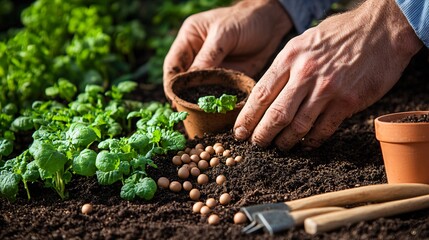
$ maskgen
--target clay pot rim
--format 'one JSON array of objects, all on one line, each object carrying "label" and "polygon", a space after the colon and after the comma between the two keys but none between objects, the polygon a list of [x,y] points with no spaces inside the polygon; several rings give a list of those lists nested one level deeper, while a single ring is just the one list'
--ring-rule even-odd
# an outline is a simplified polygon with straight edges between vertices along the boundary
[{"label": "clay pot rim", "polygon": [[[236,75],[239,77],[243,77],[248,78],[253,81],[255,81],[254,80],[244,74],[240,72],[228,69],[218,68],[209,68],[207,69],[201,69],[184,72],[176,74],[171,80],[167,82],[166,88],[166,93],[167,97],[169,97],[171,101],[176,102],[182,105],[187,108],[191,109],[195,111],[204,112],[198,105],[199,104],[189,102],[181,98],[173,91],[173,84],[183,76],[201,73],[203,72],[210,73],[221,73],[227,75],[231,74]],[[246,93],[246,97],[241,101],[236,103],[234,110],[235,109],[242,109],[249,95],[250,94]]]},{"label": "clay pot rim", "polygon": [[404,117],[412,115],[421,115],[425,114],[429,115],[429,111],[405,111],[403,112],[399,112],[387,114],[382,115],[376,118],[375,121],[376,124],[391,125],[400,125],[404,126],[409,125],[428,125],[429,123],[429,122],[395,122],[395,120],[403,119]]},{"label": "clay pot rim", "polygon": [[429,111],[406,111],[383,115],[375,119],[374,123],[375,129],[375,133],[376,139],[381,142],[392,143],[414,143],[425,142],[429,141],[429,122],[405,122],[407,123],[399,122],[394,122],[407,116],[414,115],[429,114]]}]

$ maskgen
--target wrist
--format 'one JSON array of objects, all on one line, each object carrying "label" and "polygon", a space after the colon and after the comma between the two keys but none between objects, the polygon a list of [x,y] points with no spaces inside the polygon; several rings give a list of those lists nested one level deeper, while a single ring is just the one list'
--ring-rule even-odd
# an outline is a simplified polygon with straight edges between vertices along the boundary
[{"label": "wrist", "polygon": [[[387,0],[383,1],[375,0],[371,0],[365,2],[362,10],[377,15],[378,13],[380,20],[379,18],[378,26],[385,27],[389,36],[389,40],[393,47],[395,51],[406,55],[413,56],[423,47],[423,43],[418,37],[414,30],[394,0]],[[376,20],[378,18],[373,18]]]}]

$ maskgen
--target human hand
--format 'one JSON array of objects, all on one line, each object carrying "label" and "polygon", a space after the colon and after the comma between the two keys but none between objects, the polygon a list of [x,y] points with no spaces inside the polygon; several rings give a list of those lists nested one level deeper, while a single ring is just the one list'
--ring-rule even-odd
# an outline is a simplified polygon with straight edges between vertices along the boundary
[{"label": "human hand", "polygon": [[316,27],[309,29],[301,35],[291,40],[279,54],[270,67],[254,88],[247,102],[237,118],[234,128],[235,138],[242,140],[250,138],[251,142],[264,147],[273,142],[282,150],[288,150],[301,141],[306,148],[314,148],[319,146],[334,133],[343,120],[371,105],[385,94],[398,80],[411,58],[423,45],[393,0],[382,1],[376,0],[368,0],[355,10],[328,18]]},{"label": "human hand", "polygon": [[244,0],[230,7],[220,8],[205,12],[193,15],[186,20],[180,30],[165,59],[163,68],[164,74],[164,87],[165,81],[169,81],[175,74],[192,69],[214,67],[222,67],[232,69],[243,72],[248,75],[252,76],[261,71],[269,58],[274,52],[278,46],[282,38],[292,27],[292,23],[285,11],[277,0]]}]

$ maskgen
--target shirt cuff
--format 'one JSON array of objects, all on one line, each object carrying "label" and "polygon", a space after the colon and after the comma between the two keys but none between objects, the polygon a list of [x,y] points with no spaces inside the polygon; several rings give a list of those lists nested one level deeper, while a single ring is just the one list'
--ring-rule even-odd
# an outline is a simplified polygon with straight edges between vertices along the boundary
[{"label": "shirt cuff", "polygon": [[396,0],[397,4],[407,19],[409,23],[414,30],[419,39],[423,42],[426,47],[429,48],[429,1],[403,0]]},{"label": "shirt cuff", "polygon": [[288,13],[293,22],[296,29],[298,33],[302,33],[311,26],[312,21],[320,19],[325,16],[327,11],[330,7],[332,3],[338,0],[317,0],[319,1],[311,0],[278,0],[283,6]]}]

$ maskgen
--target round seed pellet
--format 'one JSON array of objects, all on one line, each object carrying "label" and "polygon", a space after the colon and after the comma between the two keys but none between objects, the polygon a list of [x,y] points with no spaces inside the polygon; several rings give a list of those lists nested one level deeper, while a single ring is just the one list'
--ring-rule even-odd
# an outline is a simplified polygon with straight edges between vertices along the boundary
[{"label": "round seed pellet", "polygon": [[183,189],[186,191],[190,191],[192,188],[193,187],[191,182],[190,181],[186,181],[181,185],[183,185]]},{"label": "round seed pellet", "polygon": [[182,163],[181,157],[176,155],[176,157],[175,155],[172,159],[172,163],[177,166],[180,166]]},{"label": "round seed pellet", "polygon": [[236,156],[234,159],[234,161],[238,163],[243,161],[243,157],[241,156]]},{"label": "round seed pellet", "polygon": [[219,146],[215,148],[215,153],[219,155],[222,155],[224,151],[224,148],[221,146]]},{"label": "round seed pellet", "polygon": [[213,155],[215,152],[213,147],[211,146],[207,146],[205,149],[205,151],[209,153],[211,155]]},{"label": "round seed pellet", "polygon": [[188,164],[183,164],[181,168],[184,168],[191,169],[191,166]]},{"label": "round seed pellet", "polygon": [[194,155],[195,154],[199,155],[196,149],[194,148],[192,148],[189,153],[189,155]]},{"label": "round seed pellet", "polygon": [[198,201],[201,195],[200,191],[199,190],[194,188],[194,189],[191,190],[189,194],[189,195],[191,199],[196,201],[197,199]]},{"label": "round seed pellet", "polygon": [[172,181],[169,186],[169,189],[174,192],[180,192],[182,188],[182,184],[181,186],[180,182],[176,181]]},{"label": "round seed pellet", "polygon": [[170,181],[165,177],[160,177],[157,182],[158,187],[165,189],[167,189],[169,187]]},{"label": "round seed pellet", "polygon": [[194,154],[190,156],[192,162],[198,163],[200,161],[200,157],[196,154]]},{"label": "round seed pellet", "polygon": [[226,160],[225,164],[228,166],[234,166],[236,162],[235,162],[234,158],[230,157],[229,156]]},{"label": "round seed pellet", "polygon": [[216,142],[213,146],[214,149],[219,146],[223,146],[222,143],[217,142],[217,144]]},{"label": "round seed pellet", "polygon": [[205,205],[204,204],[203,202],[197,202],[193,205],[192,209],[194,213],[200,213],[201,208]]},{"label": "round seed pellet", "polygon": [[181,156],[187,152],[183,151],[178,151],[177,154],[179,156]]},{"label": "round seed pellet", "polygon": [[210,165],[211,167],[215,167],[219,165],[220,163],[220,162],[219,158],[215,157],[210,160]]},{"label": "round seed pellet", "polygon": [[198,177],[201,173],[200,169],[198,167],[195,167],[191,168],[190,172],[192,176]]},{"label": "round seed pellet", "polygon": [[197,178],[197,183],[201,185],[207,184],[209,179],[207,175],[205,174],[200,174]]},{"label": "round seed pellet", "polygon": [[209,216],[208,220],[207,220],[210,225],[215,225],[219,224],[220,220],[219,216],[214,214],[213,214]]},{"label": "round seed pellet", "polygon": [[207,206],[202,206],[200,210],[200,212],[202,215],[206,215],[210,213],[211,211],[209,207]]},{"label": "round seed pellet", "polygon": [[203,160],[209,160],[210,158],[210,154],[208,152],[204,151],[198,156]]},{"label": "round seed pellet", "polygon": [[195,149],[204,149],[204,148],[203,144],[199,143],[197,145],[196,143]]},{"label": "round seed pellet", "polygon": [[185,149],[185,153],[189,154],[191,150],[191,148],[187,147]]},{"label": "round seed pellet", "polygon": [[209,168],[209,163],[205,160],[200,160],[198,163],[198,168],[202,170],[205,170]]},{"label": "round seed pellet", "polygon": [[230,157],[231,155],[231,151],[229,150],[224,150],[222,154],[224,157]]},{"label": "round seed pellet", "polygon": [[242,212],[238,212],[234,215],[233,220],[235,224],[242,224],[247,222],[247,218],[245,214]]},{"label": "round seed pellet", "polygon": [[223,205],[225,205],[229,204],[231,200],[231,196],[227,193],[225,193],[221,195],[219,199],[219,203]]},{"label": "round seed pellet", "polygon": [[190,163],[191,161],[189,154],[186,154],[186,153],[182,155],[181,158],[182,162],[185,163]]},{"label": "round seed pellet", "polygon": [[88,214],[92,212],[93,208],[92,204],[87,203],[83,205],[81,209],[82,214]]},{"label": "round seed pellet", "polygon": [[182,179],[186,179],[188,178],[190,173],[189,174],[189,169],[186,167],[181,167],[180,169],[179,167],[178,173],[178,177]]},{"label": "round seed pellet", "polygon": [[193,167],[197,167],[197,164],[195,162],[191,162],[190,164],[189,162],[189,169],[192,169]]},{"label": "round seed pellet", "polygon": [[220,175],[216,177],[216,182],[218,185],[222,185],[225,181],[226,183],[226,177],[224,175]]},{"label": "round seed pellet", "polygon": [[217,205],[217,201],[213,198],[210,198],[206,200],[206,206],[210,207],[208,208],[213,208]]},{"label": "round seed pellet", "polygon": [[204,153],[204,149],[196,149],[197,153],[196,154],[200,155],[203,151]]}]

